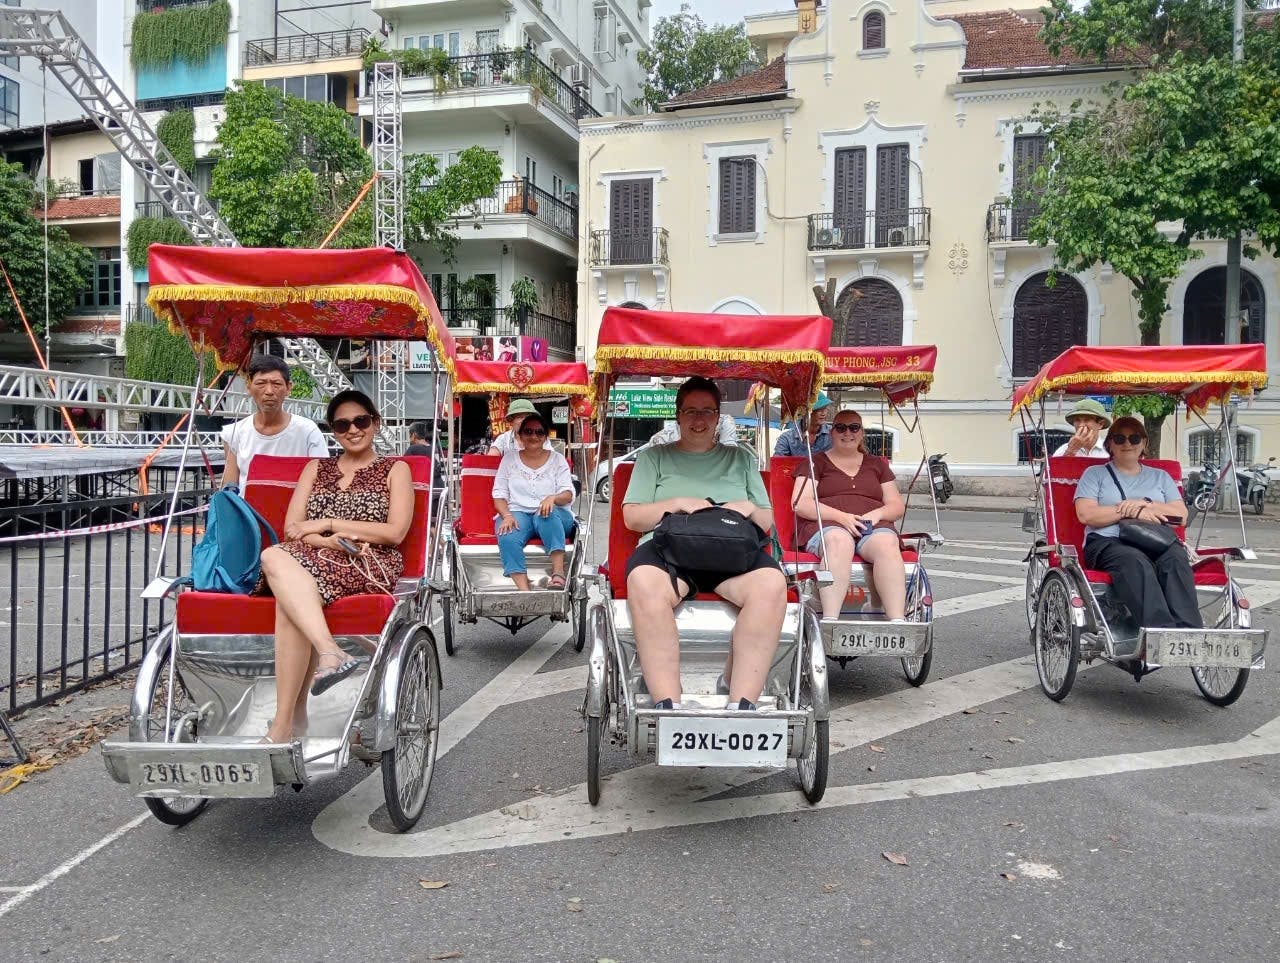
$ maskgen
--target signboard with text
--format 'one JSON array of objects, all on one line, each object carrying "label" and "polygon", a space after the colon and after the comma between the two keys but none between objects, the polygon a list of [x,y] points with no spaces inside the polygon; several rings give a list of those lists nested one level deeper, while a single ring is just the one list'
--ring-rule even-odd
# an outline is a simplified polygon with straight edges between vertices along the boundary
[{"label": "signboard with text", "polygon": [[675,388],[651,387],[634,388],[625,386],[612,388],[609,398],[609,410],[614,416],[623,417],[653,419],[675,419],[675,401],[677,392]]}]

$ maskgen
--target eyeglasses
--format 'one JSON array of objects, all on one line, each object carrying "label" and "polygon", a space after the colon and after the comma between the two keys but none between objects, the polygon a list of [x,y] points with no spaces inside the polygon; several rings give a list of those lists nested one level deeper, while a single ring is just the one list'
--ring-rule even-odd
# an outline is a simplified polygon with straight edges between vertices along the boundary
[{"label": "eyeglasses", "polygon": [[679,414],[685,417],[707,419],[717,417],[719,413],[719,408],[681,408]]},{"label": "eyeglasses", "polygon": [[545,429],[537,427],[527,429],[523,428],[518,433],[523,436],[534,437],[544,437],[548,434]]},{"label": "eyeglasses", "polygon": [[373,416],[368,414],[364,414],[351,419],[343,418],[335,419],[331,424],[332,429],[335,434],[347,434],[353,427],[359,430],[367,430],[373,423]]},{"label": "eyeglasses", "polygon": [[1127,434],[1114,434],[1110,435],[1108,440],[1113,443],[1120,444],[1128,443],[1130,445],[1140,445],[1145,439],[1145,435],[1136,432]]},{"label": "eyeglasses", "polygon": [[863,427],[861,424],[853,423],[834,423],[831,427],[832,431],[836,433],[850,433],[855,434],[862,431]]}]

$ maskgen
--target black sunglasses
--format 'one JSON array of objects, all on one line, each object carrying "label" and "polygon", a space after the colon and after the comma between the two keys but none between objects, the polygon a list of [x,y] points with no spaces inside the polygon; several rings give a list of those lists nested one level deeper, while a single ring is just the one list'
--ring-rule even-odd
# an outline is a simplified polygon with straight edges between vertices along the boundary
[{"label": "black sunglasses", "polygon": [[357,429],[364,430],[370,428],[373,423],[373,416],[368,414],[364,414],[358,416],[353,419],[342,418],[336,419],[331,423],[331,428],[335,434],[344,434],[350,431],[353,426]]},{"label": "black sunglasses", "polygon": [[1131,445],[1140,445],[1145,439],[1145,435],[1136,432],[1127,434],[1114,434],[1110,435],[1108,440],[1113,443],[1122,443],[1126,441]]},{"label": "black sunglasses", "polygon": [[537,427],[525,429],[523,427],[518,434],[531,437],[544,437],[548,434],[545,429]]},{"label": "black sunglasses", "polygon": [[838,433],[851,433],[855,434],[862,431],[863,427],[861,424],[851,423],[834,423],[831,427],[832,431]]}]

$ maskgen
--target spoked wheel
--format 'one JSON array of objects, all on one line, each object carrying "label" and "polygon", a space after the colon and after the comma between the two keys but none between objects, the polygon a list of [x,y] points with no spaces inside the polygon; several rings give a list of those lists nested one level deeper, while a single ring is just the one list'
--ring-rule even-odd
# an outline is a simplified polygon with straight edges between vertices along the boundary
[{"label": "spoked wheel", "polygon": [[403,832],[413,828],[423,812],[434,769],[440,713],[440,669],[435,650],[426,634],[419,631],[406,649],[396,702],[396,739],[394,747],[383,752],[381,764],[384,792],[389,817],[397,830]]},{"label": "spoked wheel", "polygon": [[1077,670],[1080,651],[1080,631],[1073,620],[1070,588],[1065,575],[1053,570],[1044,578],[1038,594],[1034,631],[1036,667],[1042,689],[1048,697],[1056,701],[1064,699],[1073,685]]},{"label": "spoked wheel", "polygon": [[[922,655],[903,658],[900,660],[906,680],[913,686],[919,687],[927,680],[931,667],[933,656],[931,637],[930,646]],[[919,621],[930,622],[932,617],[932,607],[931,600],[927,605],[924,599],[931,599],[931,586],[927,575],[923,569],[916,569],[919,582],[917,598],[921,600],[915,611]]]},{"label": "spoked wheel", "polygon": [[[148,713],[144,723],[147,742],[194,742],[195,738],[193,718],[198,707],[185,687],[179,672],[173,674],[173,713],[174,730],[166,734],[166,709],[170,687],[170,667],[171,653],[167,653],[163,658],[152,689]],[[183,826],[198,816],[208,804],[208,798],[189,796],[171,797],[144,797],[147,808],[159,821],[172,826]]]},{"label": "spoked wheel", "polygon": [[806,754],[797,760],[798,775],[802,790],[809,803],[816,804],[824,797],[827,786],[829,761],[829,720],[815,720],[812,715],[812,702],[807,675],[802,677],[800,707],[810,709],[810,716],[806,726],[807,745]]},{"label": "spoked wheel", "polygon": [[[1251,669],[1246,668],[1194,666],[1191,671],[1198,688],[1207,701],[1216,706],[1223,707],[1229,706],[1238,700],[1246,687]],[[1233,583],[1224,593],[1224,600],[1221,613],[1215,624],[1215,628],[1222,628],[1230,625],[1231,607],[1237,590]]]},{"label": "spoked wheel", "polygon": [[586,627],[588,607],[588,599],[585,597],[572,603],[576,624],[575,629],[574,650],[579,653],[583,651],[586,639]]},{"label": "spoked wheel", "polygon": [[600,758],[608,714],[607,710],[598,718],[586,717],[587,741],[587,786],[589,803],[594,806],[598,804],[601,793]]},{"label": "spoked wheel", "polygon": [[1034,632],[1036,624],[1037,594],[1049,567],[1043,556],[1033,553],[1028,561],[1025,584],[1025,601],[1026,615],[1029,628]]},{"label": "spoked wheel", "polygon": [[452,657],[455,653],[453,613],[453,605],[451,595],[441,595],[442,627],[442,633],[446,654]]}]

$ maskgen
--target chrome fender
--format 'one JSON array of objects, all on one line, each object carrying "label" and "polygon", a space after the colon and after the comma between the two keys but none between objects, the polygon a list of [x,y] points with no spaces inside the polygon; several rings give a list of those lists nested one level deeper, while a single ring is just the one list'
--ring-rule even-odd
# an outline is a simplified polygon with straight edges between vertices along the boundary
[{"label": "chrome fender", "polygon": [[147,742],[146,720],[151,708],[151,700],[165,656],[177,648],[174,623],[170,623],[160,630],[155,641],[144,657],[135,681],[131,698],[129,717],[129,738],[131,742]]},{"label": "chrome fender", "polygon": [[607,678],[607,644],[604,606],[598,602],[588,606],[588,623],[591,640],[591,646],[588,667],[588,678],[585,708],[585,715],[590,718],[601,718],[606,711],[608,695],[606,690]]},{"label": "chrome fender", "polygon": [[397,734],[397,723],[396,716],[399,686],[404,666],[404,656],[415,636],[421,633],[426,639],[426,644],[435,650],[435,639],[429,629],[415,621],[409,621],[404,624],[390,644],[379,683],[375,708],[366,725],[362,727],[362,740],[365,748],[374,752],[382,752],[394,748]]},{"label": "chrome fender", "polygon": [[820,629],[817,616],[812,610],[806,609],[804,620],[804,650],[808,651],[809,664],[806,668],[808,673],[815,721],[829,720],[830,706],[828,687],[827,660],[824,647],[821,642]]}]

